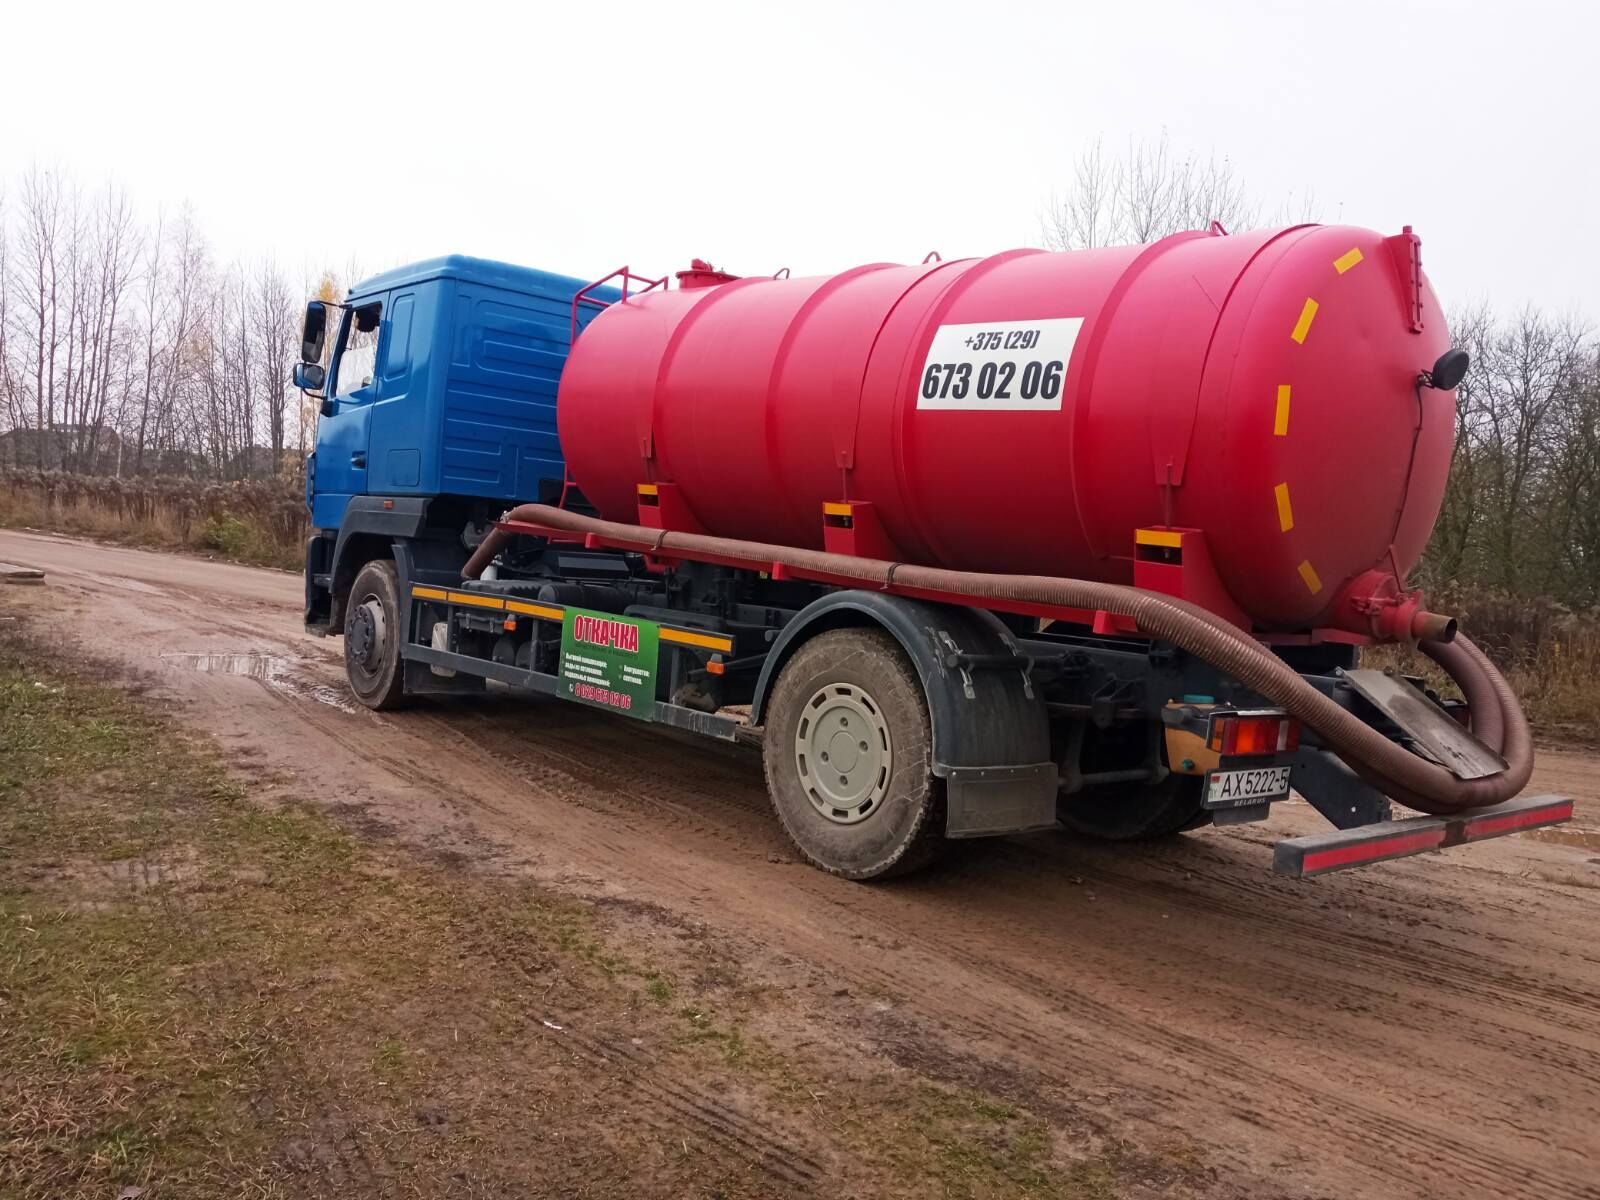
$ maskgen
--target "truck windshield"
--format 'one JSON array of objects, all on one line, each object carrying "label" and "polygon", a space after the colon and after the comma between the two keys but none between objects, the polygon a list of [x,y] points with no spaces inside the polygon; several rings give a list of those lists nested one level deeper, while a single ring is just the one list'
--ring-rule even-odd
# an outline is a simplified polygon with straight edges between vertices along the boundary
[{"label": "truck windshield", "polygon": [[375,303],[351,311],[342,329],[342,341],[336,361],[336,376],[334,385],[329,394],[333,396],[345,396],[372,383],[380,325],[381,305]]}]

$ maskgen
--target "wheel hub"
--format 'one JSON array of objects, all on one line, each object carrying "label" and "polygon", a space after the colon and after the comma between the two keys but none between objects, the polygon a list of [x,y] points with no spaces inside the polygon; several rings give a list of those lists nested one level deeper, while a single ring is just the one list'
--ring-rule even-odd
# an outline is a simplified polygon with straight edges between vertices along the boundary
[{"label": "wheel hub", "polygon": [[804,708],[795,736],[794,753],[799,776],[813,806],[828,820],[848,825],[864,819],[877,809],[887,792],[893,754],[887,724],[877,703],[865,690],[853,684],[830,684],[816,692]]},{"label": "wheel hub", "polygon": [[386,621],[382,605],[376,598],[369,598],[352,611],[349,627],[346,634],[348,647],[353,658],[365,668],[373,669],[382,662],[386,632]]}]

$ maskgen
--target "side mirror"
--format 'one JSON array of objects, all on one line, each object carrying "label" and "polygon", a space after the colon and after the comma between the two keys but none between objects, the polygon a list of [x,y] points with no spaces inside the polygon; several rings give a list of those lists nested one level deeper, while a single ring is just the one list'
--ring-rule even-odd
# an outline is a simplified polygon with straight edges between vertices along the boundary
[{"label": "side mirror", "polygon": [[294,365],[293,373],[293,381],[295,385],[303,390],[315,392],[323,388],[326,381],[326,370],[319,363],[303,361]]},{"label": "side mirror", "polygon": [[301,353],[301,361],[308,364],[320,363],[323,353],[327,321],[327,305],[323,302],[314,300],[307,303],[304,320]]}]

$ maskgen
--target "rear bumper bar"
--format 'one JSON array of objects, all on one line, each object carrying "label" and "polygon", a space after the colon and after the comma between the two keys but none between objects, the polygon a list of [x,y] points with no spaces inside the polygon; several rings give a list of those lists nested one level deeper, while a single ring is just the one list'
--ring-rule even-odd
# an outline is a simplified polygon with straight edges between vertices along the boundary
[{"label": "rear bumper bar", "polygon": [[1573,801],[1566,797],[1544,795],[1518,798],[1487,808],[1451,817],[1422,816],[1290,839],[1278,843],[1274,850],[1274,871],[1291,876],[1305,877],[1431,851],[1565,822],[1572,818]]}]

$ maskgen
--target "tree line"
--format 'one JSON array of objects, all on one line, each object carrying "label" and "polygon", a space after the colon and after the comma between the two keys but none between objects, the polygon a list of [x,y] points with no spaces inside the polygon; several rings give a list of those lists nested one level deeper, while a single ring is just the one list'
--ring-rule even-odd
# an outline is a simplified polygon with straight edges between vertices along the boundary
[{"label": "tree line", "polygon": [[[330,272],[313,281],[292,279],[273,262],[222,262],[211,252],[190,209],[141,221],[126,193],[113,184],[90,190],[58,172],[36,169],[0,186],[0,466],[41,466],[89,474],[185,476],[215,481],[265,477],[293,469],[314,439],[315,415],[288,381],[298,346],[303,296],[336,299],[342,290]],[[1600,340],[1589,323],[1528,306],[1505,312],[1481,304],[1451,313],[1452,334],[1473,363],[1458,392],[1454,459],[1441,515],[1420,574],[1432,588],[1495,589],[1508,594],[1548,596],[1576,609],[1600,608]],[[1178,153],[1163,137],[1110,152],[1098,143],[1076,160],[1068,187],[1042,214],[1041,241],[1054,248],[1075,248],[1148,241],[1217,220],[1234,229],[1315,219],[1315,201],[1304,195],[1266,211],[1227,159]]]},{"label": "tree line", "polygon": [[128,194],[114,183],[90,190],[60,172],[35,168],[14,181],[0,181],[0,465],[128,476],[173,475],[222,480],[276,475],[293,455],[304,452],[309,429],[288,376],[298,350],[300,313],[308,287],[270,262],[220,262],[208,246],[191,209],[141,220]]},{"label": "tree line", "polygon": [[1439,587],[1467,585],[1527,596],[1549,596],[1575,609],[1600,609],[1600,343],[1592,327],[1572,316],[1556,316],[1531,306],[1500,314],[1480,305],[1452,313],[1452,339],[1471,355],[1472,365],[1458,390],[1454,456],[1443,508],[1422,568],[1429,583]]}]

